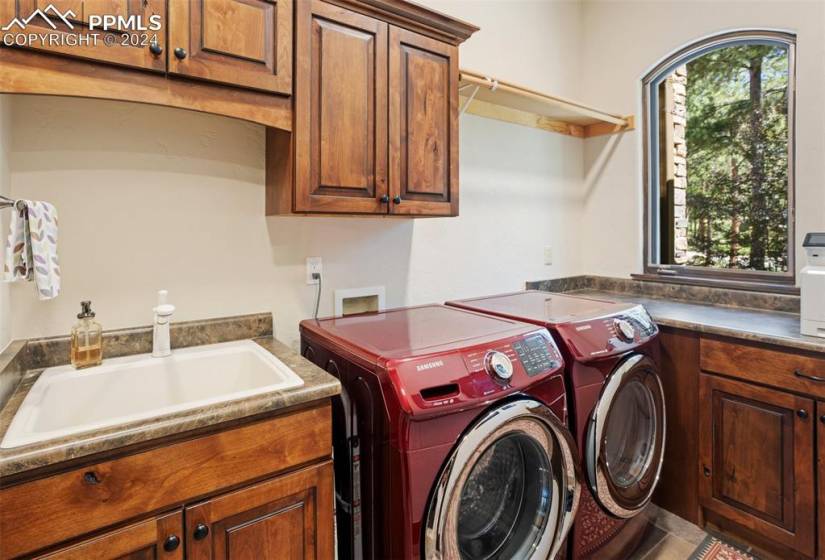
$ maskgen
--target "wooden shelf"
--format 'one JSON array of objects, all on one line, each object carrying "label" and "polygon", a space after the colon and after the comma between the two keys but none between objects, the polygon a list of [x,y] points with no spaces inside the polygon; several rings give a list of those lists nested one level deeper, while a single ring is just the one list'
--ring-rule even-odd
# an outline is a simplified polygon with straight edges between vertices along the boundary
[{"label": "wooden shelf", "polygon": [[574,101],[543,93],[467,70],[460,70],[459,92],[463,111],[479,116],[582,138],[618,133],[634,129],[634,117],[607,113]]}]

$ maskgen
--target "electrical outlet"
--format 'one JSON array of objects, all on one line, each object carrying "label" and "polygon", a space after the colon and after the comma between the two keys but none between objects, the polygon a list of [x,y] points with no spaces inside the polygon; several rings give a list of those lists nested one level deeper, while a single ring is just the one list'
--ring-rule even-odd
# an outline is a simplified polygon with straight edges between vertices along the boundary
[{"label": "electrical outlet", "polygon": [[553,263],[553,255],[552,246],[548,245],[544,247],[544,264],[547,265],[552,265]]},{"label": "electrical outlet", "polygon": [[319,284],[318,280],[313,278],[312,275],[316,273],[320,275],[322,274],[322,257],[306,257],[306,284],[311,285]]}]

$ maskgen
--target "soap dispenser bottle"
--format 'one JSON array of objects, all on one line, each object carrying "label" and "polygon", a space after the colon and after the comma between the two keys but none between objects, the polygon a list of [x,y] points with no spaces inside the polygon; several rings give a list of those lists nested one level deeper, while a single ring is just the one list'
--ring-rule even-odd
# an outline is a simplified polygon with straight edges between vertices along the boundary
[{"label": "soap dispenser bottle", "polygon": [[91,310],[91,301],[81,301],[81,312],[76,316],[79,320],[71,330],[71,363],[77,369],[99,365],[102,361],[102,326],[94,320],[96,314]]}]

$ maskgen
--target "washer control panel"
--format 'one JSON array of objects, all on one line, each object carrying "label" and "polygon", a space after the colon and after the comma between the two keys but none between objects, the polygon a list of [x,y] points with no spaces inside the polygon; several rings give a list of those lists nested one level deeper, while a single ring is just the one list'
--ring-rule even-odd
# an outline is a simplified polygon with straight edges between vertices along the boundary
[{"label": "washer control panel", "polygon": [[557,354],[552,353],[544,337],[540,336],[532,336],[513,343],[513,348],[521,361],[527,375],[531,377],[535,376],[549,369],[554,369],[559,367],[561,360]]},{"label": "washer control panel", "polygon": [[620,312],[597,318],[557,325],[556,329],[576,359],[583,360],[602,358],[622,353],[632,349],[645,342],[658,333],[658,328],[646,311],[643,306],[637,305]]},{"label": "washer control panel", "polygon": [[[550,393],[559,383],[563,394],[563,373],[564,361],[558,347],[547,329],[537,327],[533,332],[485,343],[446,353],[388,362],[386,366],[393,385],[398,391],[400,401],[407,403],[412,412],[424,414],[441,413],[447,409],[465,407],[470,404],[487,402],[491,399],[518,392],[547,380]],[[557,378],[557,382],[550,381]]]}]

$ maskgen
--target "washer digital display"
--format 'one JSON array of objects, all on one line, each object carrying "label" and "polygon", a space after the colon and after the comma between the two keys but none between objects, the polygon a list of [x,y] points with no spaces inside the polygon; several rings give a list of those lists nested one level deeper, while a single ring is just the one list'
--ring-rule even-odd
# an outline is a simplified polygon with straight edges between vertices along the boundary
[{"label": "washer digital display", "polygon": [[521,361],[527,375],[532,377],[553,368],[558,367],[558,362],[548,349],[548,344],[545,338],[540,335],[536,335],[517,342],[513,343],[513,347],[518,356]]}]

